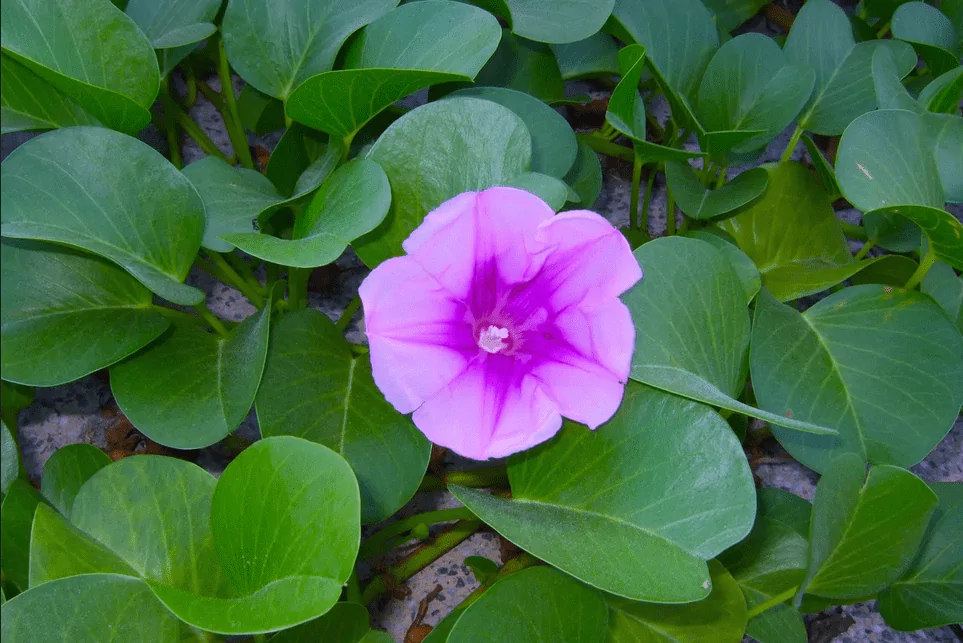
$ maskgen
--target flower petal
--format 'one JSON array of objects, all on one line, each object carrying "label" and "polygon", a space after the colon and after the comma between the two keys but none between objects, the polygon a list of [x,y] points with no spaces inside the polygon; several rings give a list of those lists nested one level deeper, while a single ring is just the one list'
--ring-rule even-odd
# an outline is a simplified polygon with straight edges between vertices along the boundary
[{"label": "flower petal", "polygon": [[374,269],[358,289],[363,306],[374,380],[388,401],[401,413],[410,413],[426,399],[461,373],[478,351],[473,338],[471,325],[466,319],[467,309],[415,262],[406,257],[397,257],[384,262]]},{"label": "flower petal", "polygon": [[540,226],[536,234],[536,250],[545,257],[540,271],[527,288],[547,293],[550,305],[556,312],[575,304],[587,308],[622,294],[642,278],[642,271],[625,237],[600,215],[589,211],[570,211],[558,215]]},{"label": "flower petal", "polygon": [[424,403],[412,416],[416,426],[433,442],[466,457],[478,460],[506,456],[529,448],[552,437],[561,428],[561,417],[554,402],[541,390],[536,379],[527,373],[520,361],[501,355],[486,355],[474,360],[462,374]]},{"label": "flower petal", "polygon": [[531,271],[532,257],[529,246],[539,226],[554,216],[553,210],[539,198],[525,191],[507,187],[494,187],[480,192],[467,192],[450,199],[428,214],[422,223],[403,244],[405,251],[456,296],[467,301],[480,282],[491,282],[498,278],[507,284],[516,283]]}]

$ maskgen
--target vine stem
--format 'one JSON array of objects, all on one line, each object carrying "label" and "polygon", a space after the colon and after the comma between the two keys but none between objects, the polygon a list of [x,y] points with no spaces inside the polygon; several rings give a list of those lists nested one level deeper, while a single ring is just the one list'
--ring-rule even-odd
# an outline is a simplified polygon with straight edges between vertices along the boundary
[{"label": "vine stem", "polygon": [[854,257],[855,260],[858,261],[866,257],[869,252],[876,244],[871,241],[867,241]]},{"label": "vine stem", "polygon": [[761,614],[774,607],[783,603],[793,597],[799,589],[799,586],[795,586],[759,604],[748,610],[747,615],[749,620]]},{"label": "vine stem", "polygon": [[639,229],[643,231],[648,235],[648,222],[651,199],[654,183],[657,172],[657,167],[652,167],[648,177],[640,215],[639,225]]},{"label": "vine stem", "polygon": [[346,599],[348,602],[361,603],[361,594],[359,581],[358,577],[357,568],[354,568],[351,575],[348,580],[346,586]]},{"label": "vine stem", "polygon": [[209,155],[214,156],[229,164],[233,164],[233,161],[226,156],[189,115],[175,103],[172,100],[169,105],[170,111],[179,126],[200,146],[203,151]]},{"label": "vine stem", "polygon": [[784,151],[780,159],[780,163],[784,163],[790,161],[792,155],[800,140],[803,133],[803,129],[797,125],[794,131],[787,147]]},{"label": "vine stem", "polygon": [[466,519],[476,519],[475,514],[465,507],[430,511],[405,518],[389,524],[366,540],[361,546],[358,556],[359,560],[363,560],[375,557],[393,548],[393,546],[389,546],[397,537],[410,532],[421,525],[430,526],[438,523]]},{"label": "vine stem", "polygon": [[177,121],[172,112],[172,107],[174,102],[170,94],[169,80],[165,77],[161,82],[160,97],[164,113],[164,127],[168,144],[171,163],[179,170],[183,168],[183,163],[180,145]]},{"label": "vine stem", "polygon": [[449,551],[476,532],[482,525],[480,520],[463,520],[438,535],[433,542],[417,550],[394,567],[376,577],[364,588],[361,598],[361,604],[367,605],[387,591],[397,583],[405,581],[419,571]]},{"label": "vine stem", "polygon": [[222,337],[228,337],[229,333],[223,324],[209,309],[204,303],[198,303],[194,307],[200,315],[211,327],[216,332]]},{"label": "vine stem", "polygon": [[634,157],[631,181],[630,206],[630,225],[636,229],[640,229],[639,214],[639,198],[641,175],[643,165],[641,157],[637,152]]},{"label": "vine stem", "polygon": [[264,299],[259,292],[253,288],[251,284],[238,274],[234,269],[224,258],[221,254],[213,251],[208,251],[207,253],[211,261],[220,274],[215,276],[219,277],[223,276],[226,282],[230,285],[236,288],[255,306],[260,309],[264,306]]},{"label": "vine stem", "polygon": [[299,268],[291,267],[288,272],[288,296],[289,304],[292,310],[297,310],[306,306],[307,298],[307,284],[311,271],[310,269]]},{"label": "vine stem", "polygon": [[635,154],[633,149],[623,145],[617,144],[595,135],[578,133],[576,136],[578,140],[585,143],[595,151],[610,157],[619,158],[626,161],[633,162]]},{"label": "vine stem", "polygon": [[155,304],[153,307],[158,313],[173,321],[183,321],[198,325],[205,325],[205,321],[202,317],[182,311]]},{"label": "vine stem", "polygon": [[335,324],[339,331],[344,332],[352,319],[360,308],[361,304],[360,296],[356,295],[349,303],[341,316]]},{"label": "vine stem", "polygon": [[419,487],[418,492],[438,491],[445,490],[448,484],[452,484],[472,488],[507,488],[509,483],[507,472],[505,466],[496,466],[446,473],[443,478],[432,475],[426,475]]},{"label": "vine stem", "polygon": [[224,45],[223,38],[217,38],[217,59],[218,74],[221,84],[221,94],[224,98],[226,110],[225,123],[236,156],[242,166],[248,169],[254,169],[253,160],[244,129],[240,119],[234,92],[230,68]]},{"label": "vine stem", "polygon": [[917,269],[906,283],[905,288],[910,290],[916,287],[926,275],[935,262],[936,256],[931,243],[930,243],[926,253],[923,257]]},{"label": "vine stem", "polygon": [[844,221],[840,221],[840,224],[844,233],[847,238],[867,242],[869,238],[866,231],[863,227]]},{"label": "vine stem", "polygon": [[666,212],[666,236],[672,236],[676,234],[676,225],[675,200],[671,190],[666,186],[667,195]]}]

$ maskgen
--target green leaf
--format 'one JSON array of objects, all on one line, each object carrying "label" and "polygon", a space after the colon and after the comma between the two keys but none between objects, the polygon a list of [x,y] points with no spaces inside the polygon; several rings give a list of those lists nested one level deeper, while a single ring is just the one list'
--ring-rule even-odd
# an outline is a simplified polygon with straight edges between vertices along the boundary
[{"label": "green leaf", "polygon": [[[759,133],[736,144],[731,151],[737,153],[752,152],[764,147],[789,125],[809,99],[815,83],[815,75],[810,69],[789,64],[784,53],[772,39],[761,34],[749,33],[738,36],[721,46],[709,62],[698,91],[697,112],[701,122],[709,132],[725,131],[734,132],[755,131]],[[716,154],[729,150],[719,150]]]},{"label": "green leaf", "polygon": [[572,167],[578,152],[578,143],[570,125],[560,114],[540,100],[522,92],[510,89],[497,87],[478,87],[464,89],[453,93],[452,96],[469,96],[494,102],[511,110],[522,120],[529,132],[532,144],[531,171],[559,178],[563,177]]},{"label": "green leaf", "polygon": [[958,35],[950,19],[938,9],[923,2],[915,1],[903,4],[897,8],[892,17],[891,26],[893,37],[909,42],[913,45],[927,64],[934,76],[939,76],[960,66],[960,58],[957,51]]},{"label": "green leaf", "polygon": [[6,494],[11,484],[19,477],[20,471],[20,460],[16,441],[12,432],[5,422],[0,421],[0,493]]},{"label": "green leaf", "polygon": [[691,166],[685,162],[666,162],[666,181],[680,209],[688,216],[695,219],[704,220],[722,217],[752,202],[765,192],[770,174],[763,168],[756,168],[745,171],[719,189],[709,189],[704,186]]},{"label": "green leaf", "polygon": [[502,182],[502,186],[515,187],[529,192],[537,196],[544,201],[556,212],[562,209],[569,197],[569,186],[562,180],[552,176],[531,172],[525,172]]},{"label": "green leaf", "polygon": [[891,54],[886,48],[878,48],[873,58],[872,65],[872,70],[879,109],[901,109],[918,113],[925,111],[922,105],[913,98],[902,82],[901,77]]},{"label": "green leaf", "polygon": [[874,53],[881,47],[888,47],[896,62],[902,78],[916,65],[916,57],[911,47],[899,41],[881,40],[856,43],[849,20],[841,8],[828,0],[815,0],[805,4],[798,14],[786,41],[784,51],[791,64],[810,68],[816,75],[815,91],[797,121],[799,127],[824,135],[841,134],[848,124],[861,115],[876,108],[876,98],[871,67]]},{"label": "green leaf", "polygon": [[0,54],[0,130],[3,134],[25,130],[40,130],[79,125],[99,125],[98,121],[74,101],[26,67],[5,54]]},{"label": "green leaf", "polygon": [[204,248],[218,252],[229,252],[235,247],[221,238],[224,234],[249,232],[261,214],[272,209],[284,200],[269,179],[257,171],[231,166],[214,156],[207,156],[185,167],[182,172],[192,184],[204,203],[206,214],[206,220],[202,244]]},{"label": "green leaf", "polygon": [[0,551],[2,551],[2,567],[5,580],[11,582],[22,591],[27,590],[29,577],[29,564],[31,529],[36,508],[44,501],[40,494],[25,479],[17,478],[9,485],[0,507]]},{"label": "green leaf", "polygon": [[682,643],[689,642],[712,643],[728,643],[741,640],[747,621],[746,602],[739,586],[727,570],[717,560],[711,560],[708,567],[711,575],[712,591],[708,597],[700,601],[683,605],[668,606],[632,601],[609,595],[605,597],[609,608],[608,643]]},{"label": "green leaf", "polygon": [[804,134],[801,138],[809,154],[814,169],[822,187],[827,193],[830,202],[835,202],[841,195],[836,179],[834,169],[823,153],[810,136]]},{"label": "green leaf", "polygon": [[252,85],[245,85],[237,99],[238,114],[244,127],[258,135],[262,135],[285,128],[285,120],[284,105],[280,101],[257,90]]},{"label": "green leaf", "polygon": [[921,291],[934,299],[946,313],[950,320],[963,332],[963,277],[958,276],[949,265],[938,262],[932,266],[923,279],[920,287]]},{"label": "green leaf", "polygon": [[619,65],[622,75],[620,82],[613,91],[606,110],[606,122],[619,132],[632,139],[636,154],[641,157],[644,163],[660,161],[684,161],[689,158],[705,156],[705,154],[659,145],[646,141],[646,120],[644,103],[638,91],[638,86],[644,70],[645,48],[641,45],[630,45],[619,52]]},{"label": "green leaf", "polygon": [[503,0],[510,13],[510,22],[513,32],[532,41],[550,43],[572,43],[590,37],[602,28],[612,11],[615,0]]},{"label": "green leaf", "polygon": [[566,44],[554,44],[549,46],[554,54],[563,79],[567,81],[571,80],[618,75],[618,46],[611,36],[601,31],[582,40]]},{"label": "green leaf", "polygon": [[34,516],[30,539],[29,580],[31,588],[63,578],[94,573],[113,573],[136,577],[137,573],[122,559],[96,540],[72,525],[56,511],[43,504],[38,504]]},{"label": "green leaf", "polygon": [[391,185],[392,203],[388,215],[378,227],[355,242],[352,246],[364,262],[373,267],[390,257],[402,254],[401,242],[420,224],[427,213],[445,201],[463,192],[499,185],[527,170],[530,158],[531,140],[523,122],[509,109],[485,100],[457,97],[422,106],[410,112],[391,125],[368,152],[367,158],[376,162],[383,168]]},{"label": "green leaf", "polygon": [[828,598],[843,599],[858,598],[875,594],[897,579],[907,568],[917,550],[937,501],[936,495],[918,478],[906,470],[887,465],[871,467],[867,476],[863,459],[856,453],[847,453],[835,459],[817,486],[813,509],[812,530],[809,568],[804,587],[807,593]]},{"label": "green leaf", "polygon": [[217,30],[213,23],[222,3],[221,0],[129,0],[123,10],[132,19],[148,38],[153,48],[157,49],[161,67],[160,74],[162,78],[167,76],[173,68],[193,50],[193,46],[212,35]]},{"label": "green leaf", "polygon": [[367,609],[360,604],[348,602],[338,602],[325,614],[321,617],[295,627],[281,631],[271,637],[272,643],[319,643],[323,641],[330,641],[340,643],[360,643],[365,635],[369,632],[369,614]]},{"label": "green leaf", "polygon": [[954,203],[963,203],[963,156],[958,153],[959,149],[963,148],[963,119],[958,116],[939,114],[928,114],[923,117],[927,135],[935,139],[937,165],[946,201]]},{"label": "green leaf", "polygon": [[[301,83],[291,95],[286,106],[288,116],[311,127],[344,138],[350,138],[375,115],[399,99],[434,84],[458,81],[471,81],[495,51],[501,37],[501,29],[492,15],[471,5],[445,0],[426,0],[398,7],[364,28],[348,49],[345,60],[345,69],[318,74]],[[348,96],[347,100],[331,100],[331,96]]]},{"label": "green leaf", "polygon": [[[601,192],[602,184],[602,169],[598,156],[593,149],[583,142],[579,140],[576,158],[571,168],[564,178],[565,181],[579,197],[578,205],[579,209],[592,209]],[[572,200],[570,195],[568,200]]]},{"label": "green leaf", "polygon": [[909,631],[939,626],[963,621],[963,543],[959,536],[963,531],[963,483],[942,482],[929,485],[939,501],[915,558],[906,573],[880,594],[880,610],[888,624],[898,630]]},{"label": "green leaf", "polygon": [[612,16],[633,42],[644,46],[649,63],[672,108],[673,116],[679,125],[700,130],[701,126],[693,113],[693,105],[706,68],[718,46],[718,34],[711,14],[699,0],[617,0]]},{"label": "green leaf", "polygon": [[765,291],[757,297],[751,355],[753,390],[762,409],[838,429],[837,436],[804,435],[774,427],[774,435],[793,457],[816,471],[825,471],[832,459],[842,453],[855,453],[872,463],[911,466],[921,460],[950,430],[963,402],[963,389],[951,383],[963,381],[963,338],[931,298],[918,292],[873,285],[849,287],[822,300],[803,313],[779,303]]},{"label": "green leaf", "polygon": [[177,304],[192,305],[202,301],[204,293],[183,283],[200,245],[204,223],[204,205],[188,181],[156,150],[136,139],[103,128],[81,127],[48,132],[18,147],[2,164],[2,235],[48,241],[81,248],[116,262],[155,293]]},{"label": "green leaf", "polygon": [[73,577],[43,584],[4,603],[0,635],[4,640],[37,643],[56,640],[67,641],[100,640],[133,641],[182,641],[182,625],[154,596],[142,580],[116,574],[92,574]]},{"label": "green leaf", "polygon": [[745,287],[725,255],[707,243],[696,239],[666,237],[648,242],[635,251],[635,255],[643,269],[644,279],[622,297],[632,313],[636,329],[636,343],[630,378],[669,392],[799,430],[830,433],[832,429],[805,423],[755,409],[735,399],[744,389],[749,338],[749,317],[744,297]]},{"label": "green leaf", "polygon": [[757,496],[759,507],[759,514],[789,526],[805,539],[809,537],[812,506],[810,502],[790,492],[776,488],[762,488],[757,490]]},{"label": "green leaf", "polygon": [[248,254],[277,264],[306,268],[311,268],[332,263],[342,254],[350,242],[375,228],[384,220],[391,202],[391,191],[387,176],[379,164],[365,158],[357,158],[337,169],[325,182],[296,220],[293,240],[287,240],[265,234],[247,232],[222,234],[221,238]]},{"label": "green leaf", "polygon": [[957,114],[958,106],[963,97],[963,67],[958,67],[941,75],[928,84],[920,93],[918,100],[926,110],[938,113]]},{"label": "green leaf", "polygon": [[713,15],[721,40],[726,40],[731,32],[759,13],[762,8],[769,3],[765,0],[703,0],[703,2]]},{"label": "green leaf", "polygon": [[764,168],[770,178],[764,196],[734,217],[717,224],[733,237],[738,245],[754,262],[762,274],[764,286],[780,301],[787,301],[820,292],[849,278],[861,270],[880,262],[900,261],[893,258],[879,258],[858,262],[854,261],[827,194],[809,170],[797,163],[782,163]]},{"label": "green leaf", "polygon": [[222,21],[224,44],[231,65],[244,80],[263,93],[285,101],[299,84],[312,76],[332,69],[338,51],[351,34],[385,14],[397,5],[397,0],[247,0],[243,2],[229,2]]},{"label": "green leaf", "polygon": [[500,42],[495,52],[475,78],[475,84],[479,86],[494,86],[505,87],[524,92],[550,103],[564,98],[564,84],[559,67],[552,52],[546,45],[521,38],[508,31],[504,31]]},{"label": "green leaf", "polygon": [[726,258],[739,277],[745,291],[745,300],[748,305],[760,290],[762,283],[761,274],[753,262],[742,250],[738,248],[731,236],[718,229],[709,229],[707,230],[696,230],[685,233],[685,236],[707,242],[721,252]]},{"label": "green leaf", "polygon": [[136,351],[162,334],[170,323],[152,306],[152,294],[132,277],[115,265],[100,258],[63,247],[29,241],[4,239],[0,256],[0,324],[2,328],[3,348],[0,358],[4,378],[30,385],[51,386],[73,381],[116,362]]},{"label": "green leaf", "polygon": [[607,617],[605,603],[601,594],[551,567],[540,566],[520,571],[496,582],[475,602],[468,607],[457,621],[447,639],[448,643],[481,643],[491,641],[564,641],[568,643],[603,643]]},{"label": "green leaf", "polygon": [[111,367],[111,390],[119,407],[134,426],[152,440],[166,446],[182,449],[204,448],[219,441],[237,428],[251,410],[260,381],[267,353],[271,303],[258,313],[247,318],[224,338],[194,326],[176,326],[158,342],[125,361]]},{"label": "green leaf", "polygon": [[[500,534],[525,550],[589,584],[623,597],[662,603],[680,603],[700,600],[709,594],[710,580],[705,561],[743,538],[751,528],[755,510],[754,489],[742,448],[729,427],[716,413],[704,406],[630,382],[618,413],[597,432],[568,423],[552,441],[511,459],[508,471],[512,489],[511,501],[460,487],[451,487],[453,494]],[[592,547],[572,547],[572,542],[592,542]]]},{"label": "green leaf", "polygon": [[41,489],[43,496],[62,514],[69,517],[75,499],[81,487],[96,473],[113,462],[103,451],[92,445],[79,443],[64,446],[53,453],[44,465]]},{"label": "green leaf", "polygon": [[263,379],[256,400],[259,427],[263,436],[294,435],[322,444],[339,452],[354,469],[361,492],[363,522],[375,522],[388,518],[413,496],[425,473],[431,446],[409,419],[393,410],[375,386],[368,357],[354,355],[336,327],[324,314],[314,310],[302,310],[286,315],[274,326]]},{"label": "green leaf", "polygon": [[157,95],[160,79],[157,60],[148,40],[133,21],[109,2],[102,0],[11,0],[3,4],[0,19],[3,51],[75,101],[98,120],[109,127],[134,134],[150,122],[149,108]]},{"label": "green leaf", "polygon": [[265,173],[281,194],[287,196],[290,202],[308,194],[318,187],[335,170],[343,155],[343,145],[337,142],[329,142],[327,136],[294,122],[284,133],[271,154]]}]

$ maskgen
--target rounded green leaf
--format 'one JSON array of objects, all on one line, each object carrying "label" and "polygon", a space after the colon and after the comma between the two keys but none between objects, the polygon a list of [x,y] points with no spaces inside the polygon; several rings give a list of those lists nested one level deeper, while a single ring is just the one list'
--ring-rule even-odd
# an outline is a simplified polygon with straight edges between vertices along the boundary
[{"label": "rounded green leaf", "polygon": [[565,182],[556,177],[534,172],[525,172],[503,182],[503,186],[514,187],[530,192],[544,201],[556,212],[562,209],[570,195],[570,188]]},{"label": "rounded green leaf", "polygon": [[27,590],[29,577],[29,555],[32,524],[36,507],[44,501],[41,495],[25,479],[17,478],[8,486],[0,508],[0,550],[2,550],[2,559],[4,578],[22,591]]},{"label": "rounded green leaf", "polygon": [[245,85],[237,99],[238,114],[244,127],[258,135],[262,135],[285,128],[284,111],[284,105],[278,100],[260,92],[250,85]]},{"label": "rounded green leaf", "polygon": [[893,14],[891,24],[892,36],[913,44],[927,64],[935,77],[960,66],[960,58],[957,48],[957,43],[960,36],[949,18],[935,7],[919,1],[914,1],[900,5]]},{"label": "rounded green leaf", "polygon": [[373,267],[390,257],[402,254],[401,242],[419,225],[428,212],[459,193],[500,185],[528,169],[531,152],[531,138],[522,120],[509,109],[485,100],[457,97],[422,106],[408,113],[389,127],[366,155],[383,168],[391,185],[392,203],[386,218],[378,227],[351,245],[366,264]]},{"label": "rounded green leaf", "polygon": [[332,263],[341,255],[350,242],[377,227],[385,218],[391,202],[391,189],[386,174],[379,164],[365,158],[357,158],[338,168],[325,182],[297,218],[292,241],[268,235],[247,232],[223,234],[222,238],[250,255],[278,264],[306,268],[311,268]]},{"label": "rounded green leaf", "polygon": [[937,77],[923,88],[918,97],[919,103],[924,106],[926,110],[937,113],[956,114],[960,102],[963,98],[963,67],[958,67]]},{"label": "rounded green leaf", "polygon": [[738,36],[721,46],[712,58],[699,86],[697,111],[701,122],[708,131],[757,131],[761,133],[735,144],[732,150],[736,153],[752,152],[765,146],[789,125],[809,99],[815,82],[815,75],[810,69],[788,64],[785,54],[772,39],[761,34],[749,33]]},{"label": "rounded green leaf", "polygon": [[582,40],[566,44],[553,44],[550,48],[554,54],[563,79],[568,80],[597,77],[614,76],[619,73],[618,64],[618,46],[613,38],[604,32],[599,32]]},{"label": "rounded green leaf", "polygon": [[636,330],[636,342],[630,378],[678,395],[804,431],[832,433],[831,429],[800,422],[756,409],[737,400],[745,384],[746,358],[749,340],[749,320],[743,281],[725,255],[705,241],[681,237],[667,237],[648,242],[636,250],[635,255],[643,269],[644,279],[622,297],[631,311]]},{"label": "rounded green leaf", "polygon": [[503,0],[510,13],[510,22],[514,33],[534,41],[549,43],[572,43],[591,36],[600,30],[612,12],[616,0],[597,0],[590,2],[583,0]]},{"label": "rounded green leaf", "polygon": [[16,442],[12,432],[5,422],[0,421],[0,493],[6,494],[9,487],[19,476],[20,472],[20,460]]},{"label": "rounded green leaf", "polygon": [[813,509],[809,570],[803,587],[806,593],[827,598],[851,599],[874,595],[899,577],[910,563],[922,539],[931,515],[937,503],[937,497],[924,482],[906,470],[887,465],[872,467],[866,475],[864,461],[858,454],[848,453],[835,459],[817,486]]},{"label": "rounded green leaf", "polygon": [[923,279],[920,287],[921,291],[934,299],[946,313],[950,320],[963,332],[963,277],[958,276],[949,265],[938,262],[932,266]]},{"label": "rounded green leaf", "polygon": [[7,380],[38,386],[53,386],[73,381],[116,362],[136,351],[162,334],[170,323],[153,307],[151,293],[126,272],[104,259],[59,246],[4,238],[0,255],[0,326],[2,330],[3,350],[0,354],[3,376]]},{"label": "rounded green leaf", "polygon": [[338,602],[325,614],[321,617],[295,627],[279,632],[271,637],[272,643],[318,643],[324,641],[330,641],[340,643],[360,643],[369,630],[370,617],[367,609],[362,605],[350,602]]},{"label": "rounded green leaf", "polygon": [[825,135],[841,134],[848,124],[857,117],[876,108],[876,97],[872,71],[873,56],[879,47],[887,47],[896,61],[901,78],[914,68],[917,59],[910,46],[900,41],[878,40],[856,43],[850,22],[843,10],[829,0],[814,0],[805,4],[798,14],[786,41],[784,49],[787,59],[792,64],[811,69],[815,74],[815,90],[797,122],[801,128]]},{"label": "rounded green leaf", "polygon": [[553,568],[542,566],[520,571],[495,583],[475,602],[467,608],[455,624],[447,639],[448,643],[486,643],[492,641],[564,641],[568,643],[603,643],[605,639],[606,607],[601,594]]},{"label": "rounded green leaf", "polygon": [[10,56],[0,53],[0,130],[3,134],[25,130],[40,130],[79,125],[98,125],[99,121],[83,109],[80,105]]},{"label": "rounded green leaf", "polygon": [[932,299],[918,292],[875,285],[849,287],[829,296],[802,313],[762,292],[757,299],[751,351],[751,367],[754,392],[761,407],[773,413],[838,429],[835,436],[805,435],[774,427],[774,435],[793,457],[816,471],[824,471],[836,455],[854,452],[872,463],[911,466],[921,460],[950,430],[963,402],[963,389],[956,384],[963,380],[963,338]]},{"label": "rounded green leaf", "polygon": [[250,411],[260,382],[267,353],[271,304],[267,304],[258,314],[250,316],[223,338],[195,326],[176,326],[158,342],[111,369],[111,389],[119,407],[134,426],[151,439],[165,446],[182,449],[202,448],[219,441],[237,428]]},{"label": "rounded green leaf", "polygon": [[[596,432],[570,423],[551,442],[513,458],[508,466],[513,499],[507,500],[463,488],[452,488],[453,493],[482,519],[515,544],[585,582],[623,597],[662,603],[680,603],[700,600],[710,593],[709,576],[704,562],[743,538],[751,528],[755,511],[755,494],[750,471],[737,439],[722,418],[707,407],[630,382],[620,409],[612,419]],[[574,542],[590,542],[592,547],[572,547]]]},{"label": "rounded green leaf", "polygon": [[571,127],[561,115],[542,101],[526,93],[501,87],[479,87],[462,89],[451,96],[469,96],[484,99],[501,105],[511,110],[523,121],[530,134],[532,147],[530,170],[534,172],[560,178],[566,175],[575,161],[578,151],[578,143]]},{"label": "rounded green leaf", "polygon": [[[601,163],[595,151],[584,142],[579,141],[576,158],[569,172],[565,175],[564,180],[578,196],[580,200],[576,202],[579,209],[592,209],[601,192],[602,184],[602,172]],[[569,201],[573,200],[569,194]]]},{"label": "rounded green leaf", "polygon": [[263,436],[293,435],[320,443],[339,452],[354,469],[360,489],[363,522],[375,522],[388,518],[413,496],[425,474],[431,446],[409,419],[394,410],[375,386],[368,357],[354,355],[333,323],[323,314],[314,310],[303,310],[286,315],[273,328],[264,375],[256,400],[259,427]]},{"label": "rounded green leaf", "polygon": [[740,249],[736,245],[731,236],[720,230],[698,230],[687,232],[685,236],[707,242],[718,250],[727,258],[743,284],[747,305],[754,298],[761,288],[762,280],[758,269],[749,257]]},{"label": "rounded green leaf", "polygon": [[496,51],[475,78],[475,83],[480,86],[499,86],[522,91],[549,103],[565,99],[564,83],[556,60],[550,49],[545,45],[522,38],[509,31],[505,30]]},{"label": "rounded green leaf", "polygon": [[284,196],[289,197],[292,201],[313,191],[334,171],[343,156],[344,148],[340,142],[330,141],[327,135],[294,122],[282,135],[269,159],[265,174]]},{"label": "rounded green leaf", "polygon": [[936,493],[939,503],[932,517],[920,548],[908,570],[880,594],[880,610],[888,624],[898,630],[909,631],[963,622],[963,540],[959,536],[963,531],[963,484],[956,481],[930,484],[931,490]]},{"label": "rounded green leaf", "polygon": [[3,236],[42,240],[77,247],[102,256],[120,265],[155,293],[177,304],[194,305],[203,299],[203,293],[183,283],[199,248],[204,226],[204,205],[191,185],[160,153],[139,140],[103,128],[81,127],[54,131],[40,136],[17,148],[2,164],[3,193],[0,214]]},{"label": "rounded green leaf", "polygon": [[160,75],[165,78],[174,67],[190,53],[196,44],[212,35],[217,30],[213,23],[222,3],[221,0],[128,0],[124,11],[141,29],[157,52],[161,68]]},{"label": "rounded green leaf", "polygon": [[92,445],[80,443],[68,445],[57,450],[47,461],[44,466],[41,490],[46,499],[65,516],[69,516],[76,496],[82,486],[96,473],[111,463],[111,459],[100,449]]},{"label": "rounded green leaf", "polygon": [[718,218],[730,213],[752,202],[764,193],[770,176],[764,168],[753,168],[742,173],[719,189],[706,188],[696,175],[692,167],[686,162],[666,162],[666,181],[681,210],[689,217],[702,220]]},{"label": "rounded green leaf", "polygon": [[700,601],[684,605],[668,606],[632,601],[609,595],[605,597],[609,612],[607,642],[613,643],[730,643],[740,640],[746,628],[747,616],[746,602],[739,586],[727,570],[717,560],[711,560],[708,565],[711,576],[712,591],[708,597]]},{"label": "rounded green leaf", "polygon": [[66,578],[41,585],[12,599],[3,605],[3,616],[0,634],[4,640],[28,643],[44,643],[55,640],[66,641],[100,640],[161,642],[182,640],[182,625],[156,598],[142,580],[126,576],[111,574],[91,574]]},{"label": "rounded green leaf", "polygon": [[283,101],[289,97],[295,88],[308,78],[332,68],[338,51],[351,34],[394,8],[399,0],[235,0],[229,2],[222,21],[224,43],[231,65],[244,80],[260,91]]},{"label": "rounded green leaf", "polygon": [[[425,0],[396,8],[364,28],[348,49],[343,70],[325,72],[311,77],[297,87],[287,102],[286,109],[290,117],[311,127],[348,139],[379,112],[401,98],[434,84],[457,81],[471,81],[495,51],[501,37],[501,29],[492,15],[471,5],[447,0]],[[351,100],[331,100],[331,96],[350,96]]]},{"label": "rounded green leaf", "polygon": [[136,133],[150,122],[149,108],[157,95],[160,79],[157,60],[148,39],[132,20],[111,3],[103,0],[11,0],[3,3],[0,15],[0,33],[4,53],[11,56],[75,102],[105,125],[129,133]]},{"label": "rounded green leaf", "polygon": [[223,234],[251,232],[259,216],[285,200],[266,177],[257,171],[234,167],[213,156],[207,156],[185,167],[182,172],[192,184],[204,203],[206,214],[206,220],[202,242],[202,247],[218,252],[230,252],[234,246],[222,239]]}]

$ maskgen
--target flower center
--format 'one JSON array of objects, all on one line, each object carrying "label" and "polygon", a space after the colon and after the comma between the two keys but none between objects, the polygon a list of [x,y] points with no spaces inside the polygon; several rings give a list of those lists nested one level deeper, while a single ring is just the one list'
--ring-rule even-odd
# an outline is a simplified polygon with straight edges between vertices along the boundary
[{"label": "flower center", "polygon": [[509,337],[509,332],[507,328],[499,327],[495,325],[490,325],[479,332],[477,343],[480,348],[489,353],[494,354],[504,351],[508,346],[508,342],[504,341]]}]

